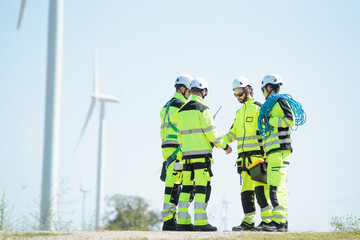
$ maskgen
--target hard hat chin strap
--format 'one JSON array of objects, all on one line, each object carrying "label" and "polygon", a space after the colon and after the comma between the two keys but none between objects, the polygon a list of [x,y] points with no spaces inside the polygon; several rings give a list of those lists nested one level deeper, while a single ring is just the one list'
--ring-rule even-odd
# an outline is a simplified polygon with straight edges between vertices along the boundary
[{"label": "hard hat chin strap", "polygon": [[179,91],[184,97],[185,98],[187,99],[185,92],[186,93],[186,90],[188,90],[188,88],[184,86],[185,90],[185,91],[182,91],[180,86],[178,89]]},{"label": "hard hat chin strap", "polygon": [[[196,88],[192,88],[191,90],[191,94],[199,96],[201,96],[203,99],[207,96],[208,92],[206,88],[204,89]],[[205,94],[201,93],[205,90]]]},{"label": "hard hat chin strap", "polygon": [[179,89],[181,93],[184,97],[185,98],[186,98],[185,93],[186,93],[186,89],[184,92],[180,89]]},{"label": "hard hat chin strap", "polygon": [[206,88],[203,90],[205,90],[205,94],[203,96],[202,91],[201,89],[200,93],[201,94],[203,99],[207,96],[208,92]]},{"label": "hard hat chin strap", "polygon": [[265,88],[265,89],[268,94],[269,95],[265,98],[268,99],[270,97],[273,91],[272,87],[269,93],[269,91],[268,91],[266,87]]}]

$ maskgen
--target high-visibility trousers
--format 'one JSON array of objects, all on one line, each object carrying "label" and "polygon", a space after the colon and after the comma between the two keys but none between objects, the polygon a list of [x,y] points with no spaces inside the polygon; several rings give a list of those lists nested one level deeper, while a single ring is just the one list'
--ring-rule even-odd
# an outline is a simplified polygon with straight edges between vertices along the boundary
[{"label": "high-visibility trousers", "polygon": [[199,226],[208,225],[208,220],[206,210],[210,196],[211,190],[211,178],[207,167],[205,167],[206,163],[206,158],[195,158],[197,159],[184,160],[184,167],[182,172],[183,184],[182,190],[180,194],[179,201],[178,220],[177,224],[184,224],[186,225],[191,224],[191,216],[188,211],[190,204],[190,198],[195,185],[194,210],[194,225]]},{"label": "high-visibility trousers", "polygon": [[[178,201],[181,188],[181,172],[177,171],[173,171],[175,170],[173,168],[176,161],[173,161],[169,166],[166,171],[165,186],[164,196],[163,209],[161,212],[162,217],[164,222],[169,220],[173,218],[176,219],[177,215],[176,206],[178,205]],[[163,151],[163,157],[165,161],[176,149],[177,148],[164,148]],[[177,160],[181,161],[181,152],[179,152],[176,156]]]},{"label": "high-visibility trousers", "polygon": [[267,169],[267,181],[269,185],[270,189],[269,188],[270,194],[270,198],[273,208],[273,212],[272,221],[279,223],[286,223],[288,215],[288,200],[286,184],[287,180],[288,167],[290,162],[290,156],[291,150],[280,150],[282,151],[277,151],[270,153],[267,157],[268,166]]},{"label": "high-visibility trousers", "polygon": [[[271,222],[272,218],[272,206],[270,205],[269,192],[269,185],[264,183],[252,180],[248,172],[246,170],[241,172],[242,183],[241,196],[242,204],[244,215],[243,221],[250,224],[255,223],[255,219],[256,211],[254,198],[256,197],[257,202],[261,209],[261,218],[263,222],[267,223]],[[246,157],[245,164],[247,170],[250,164]],[[259,158],[250,156],[251,162],[255,162],[254,161]]]}]

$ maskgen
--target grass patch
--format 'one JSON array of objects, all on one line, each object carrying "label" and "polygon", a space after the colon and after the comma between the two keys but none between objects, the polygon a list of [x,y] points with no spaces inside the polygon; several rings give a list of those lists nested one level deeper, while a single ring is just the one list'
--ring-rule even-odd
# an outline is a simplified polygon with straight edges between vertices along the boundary
[{"label": "grass patch", "polygon": [[267,233],[257,233],[239,234],[235,237],[229,237],[215,238],[213,239],[232,240],[269,240],[324,240],[330,240],[343,239],[345,240],[360,239],[360,233],[348,232],[323,232],[319,233],[315,232],[309,232],[287,233]]},{"label": "grass patch", "polygon": [[71,235],[71,233],[61,233],[43,232],[23,232],[19,233],[19,232],[14,233],[8,232],[2,232],[4,233],[0,233],[0,239],[5,239],[9,238],[14,239],[23,239],[39,237],[45,237],[58,236],[62,236]]},{"label": "grass patch", "polygon": [[[292,240],[338,240],[342,239],[347,240],[360,239],[360,233],[352,232],[299,232],[277,233],[272,233],[260,232],[256,233],[252,232],[237,233],[231,232],[231,234],[224,233],[226,234],[224,236],[214,237],[205,234],[203,235],[204,239],[198,236],[195,238],[191,238],[191,235],[184,236],[184,239],[190,240],[191,239],[202,240],[200,239],[208,240],[212,239],[223,240]],[[53,236],[57,239],[61,239],[61,236],[71,235],[71,238],[76,239],[88,239],[94,237],[92,232],[90,237],[89,232],[78,233],[74,235],[70,233],[42,232],[0,232],[0,240],[7,240],[34,239],[54,239]],[[106,233],[106,239],[113,240],[124,239],[124,235],[117,235],[115,231],[113,235],[108,234],[109,232]],[[144,232],[144,235],[129,236],[125,239],[139,240],[147,240],[149,239],[145,234],[148,232]],[[163,235],[156,236],[156,232],[154,238],[155,239],[171,239],[171,234],[167,237]],[[100,232],[97,236],[98,237],[102,236]]]}]

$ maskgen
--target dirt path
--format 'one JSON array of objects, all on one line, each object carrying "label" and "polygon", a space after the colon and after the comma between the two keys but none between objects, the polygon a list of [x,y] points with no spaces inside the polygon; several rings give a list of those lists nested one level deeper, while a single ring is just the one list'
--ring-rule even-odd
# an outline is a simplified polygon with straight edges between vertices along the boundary
[{"label": "dirt path", "polygon": [[231,239],[229,238],[235,239],[250,234],[255,234],[253,233],[243,233],[226,231],[208,232],[173,232],[151,231],[102,231],[98,232],[92,231],[82,232],[84,231],[70,232],[34,232],[6,231],[4,232],[0,232],[0,239],[4,239],[8,240],[15,239],[32,239],[36,240],[41,239],[49,239],[53,240],[57,239],[66,240],[84,240],[107,239],[143,239],[141,240],[150,239],[216,239]]}]

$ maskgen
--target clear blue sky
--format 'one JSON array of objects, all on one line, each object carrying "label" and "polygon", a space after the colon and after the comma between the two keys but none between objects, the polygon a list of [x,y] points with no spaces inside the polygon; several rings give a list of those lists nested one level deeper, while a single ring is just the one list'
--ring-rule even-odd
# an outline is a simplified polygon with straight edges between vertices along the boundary
[{"label": "clear blue sky", "polygon": [[[215,121],[221,135],[227,133],[240,105],[232,95],[231,83],[236,76],[245,75],[254,83],[256,100],[264,102],[259,85],[264,74],[275,72],[283,78],[282,92],[290,94],[302,104],[308,116],[306,124],[293,134],[293,151],[288,178],[290,231],[329,231],[331,217],[353,213],[360,216],[359,202],[360,160],[357,154],[360,110],[357,104],[360,57],[360,2],[355,0],[335,1],[287,1],[187,0],[178,2],[161,0],[155,1],[89,1],[65,1],[64,12],[63,76],[62,83],[59,176],[62,182],[59,211],[62,220],[72,219],[76,228],[80,226],[81,202],[80,183],[91,191],[87,199],[86,215],[90,220],[95,208],[96,161],[99,117],[98,105],[74,160],[71,156],[88,110],[92,88],[92,66],[94,33],[98,38],[100,91],[121,97],[121,103],[107,105],[105,196],[117,194],[140,195],[149,201],[153,209],[162,210],[163,184],[159,179],[159,171],[162,163],[159,110],[173,94],[173,82],[179,74],[185,73],[206,78],[209,84],[209,94],[206,100],[213,112],[223,106]],[[48,5],[47,0],[27,1],[21,29],[17,32],[16,27],[21,1],[0,1],[0,189],[13,207],[14,219],[39,211],[39,202],[43,152]],[[223,200],[229,201],[227,229],[239,224],[243,216],[240,199],[239,177],[234,166],[236,153],[226,157],[222,150],[214,150],[213,190],[208,209],[210,222],[222,229],[220,212]]]}]

